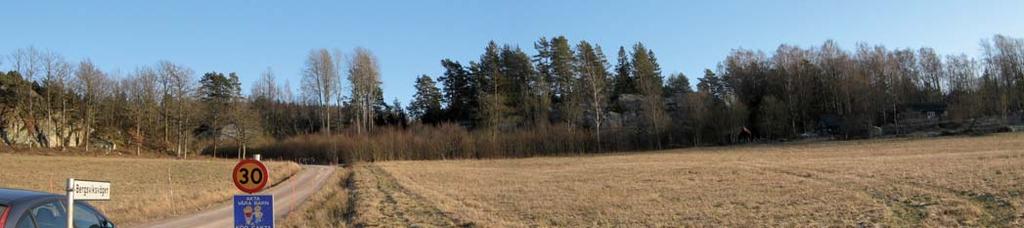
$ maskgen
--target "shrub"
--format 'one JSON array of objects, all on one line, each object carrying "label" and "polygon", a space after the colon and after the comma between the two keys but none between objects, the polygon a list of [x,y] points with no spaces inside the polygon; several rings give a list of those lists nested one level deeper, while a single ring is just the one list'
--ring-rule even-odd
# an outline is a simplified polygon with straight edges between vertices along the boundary
[{"label": "shrub", "polygon": [[392,127],[379,128],[367,134],[357,134],[353,131],[345,131],[332,135],[314,134],[297,136],[266,144],[252,150],[268,158],[285,159],[308,163],[320,163],[397,160],[470,159],[525,157],[549,155],[590,153],[631,149],[628,145],[620,142],[624,139],[616,130],[602,136],[604,144],[599,148],[595,137],[590,131],[557,125],[528,130],[493,132],[488,130],[470,131],[455,124],[441,124],[436,126],[414,125],[407,129]]}]

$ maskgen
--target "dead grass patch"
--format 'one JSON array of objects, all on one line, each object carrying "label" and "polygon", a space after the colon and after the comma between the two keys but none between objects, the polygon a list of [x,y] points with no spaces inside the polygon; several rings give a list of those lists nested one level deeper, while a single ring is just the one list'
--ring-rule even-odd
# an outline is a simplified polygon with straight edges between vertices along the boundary
[{"label": "dead grass patch", "polygon": [[349,209],[349,193],[347,186],[351,173],[348,169],[340,168],[336,168],[320,191],[313,195],[297,209],[293,211],[280,224],[284,227],[347,227],[346,217]]},{"label": "dead grass patch", "polygon": [[352,214],[347,217],[352,225],[356,227],[378,226],[383,227],[443,227],[464,226],[469,224],[461,224],[445,212],[437,208],[436,205],[404,187],[391,175],[372,164],[360,164],[353,166],[352,187],[356,190],[351,194],[353,205]]},{"label": "dead grass patch", "polygon": [[[921,139],[894,139],[779,145],[763,145],[672,150],[650,153],[576,157],[550,157],[519,159],[385,162],[376,164],[401,187],[455,220],[468,221],[485,226],[668,226],[834,226],[883,225],[908,226],[1024,226],[1020,209],[1024,204],[1024,134],[998,134],[984,137],[952,137]],[[382,208],[381,204],[357,207],[359,212]],[[357,177],[368,171],[355,170]]]},{"label": "dead grass patch", "polygon": [[[230,173],[236,162],[231,160],[183,160],[87,157],[43,156],[0,154],[0,187],[25,189],[62,194],[66,178],[72,177],[80,179],[107,180],[112,182],[112,200],[91,202],[118,224],[128,224],[192,213],[229,200],[231,195],[240,192],[232,185]],[[302,168],[292,162],[272,162],[266,162],[271,172],[271,185],[285,179]]]}]

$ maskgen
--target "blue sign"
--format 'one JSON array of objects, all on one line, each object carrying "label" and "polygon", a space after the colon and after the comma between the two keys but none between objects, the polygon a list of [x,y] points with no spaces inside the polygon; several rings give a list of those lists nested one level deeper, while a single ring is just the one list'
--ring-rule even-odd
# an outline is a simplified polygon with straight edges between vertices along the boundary
[{"label": "blue sign", "polygon": [[273,202],[273,195],[235,195],[233,200],[234,210],[234,228],[274,228]]}]

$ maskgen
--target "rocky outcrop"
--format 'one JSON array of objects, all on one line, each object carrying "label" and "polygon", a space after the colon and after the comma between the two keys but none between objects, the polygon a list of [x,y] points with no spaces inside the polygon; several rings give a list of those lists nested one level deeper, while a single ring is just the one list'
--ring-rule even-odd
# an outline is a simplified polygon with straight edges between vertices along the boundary
[{"label": "rocky outcrop", "polygon": [[17,145],[35,147],[44,147],[49,148],[65,146],[70,147],[76,147],[84,144],[85,131],[81,125],[76,123],[67,124],[66,126],[59,125],[56,120],[60,120],[60,116],[55,116],[51,120],[43,118],[37,120],[26,118],[4,116],[6,124],[0,127],[0,137],[5,145]]},{"label": "rocky outcrop", "polygon": [[[618,110],[623,110],[622,112],[608,111],[604,114],[605,122],[604,120],[603,128],[610,128],[612,129],[621,128],[625,126],[637,126],[640,122],[642,117],[640,111],[645,98],[639,95],[631,94],[623,94],[611,105],[619,107]],[[593,124],[593,115],[584,115],[584,122],[588,124]]]}]

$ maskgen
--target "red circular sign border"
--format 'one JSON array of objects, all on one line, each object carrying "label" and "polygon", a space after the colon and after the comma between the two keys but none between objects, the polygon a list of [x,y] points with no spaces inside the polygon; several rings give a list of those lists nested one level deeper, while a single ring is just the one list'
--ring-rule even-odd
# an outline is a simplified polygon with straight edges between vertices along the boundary
[{"label": "red circular sign border", "polygon": [[[234,185],[240,190],[244,192],[252,194],[261,191],[266,185],[269,180],[270,174],[269,176],[269,171],[263,163],[259,161],[250,159],[242,160],[234,167],[232,173],[232,177]],[[264,174],[263,181],[254,189],[245,189],[239,182],[237,174],[242,166],[250,163],[255,163],[261,170]]]}]

